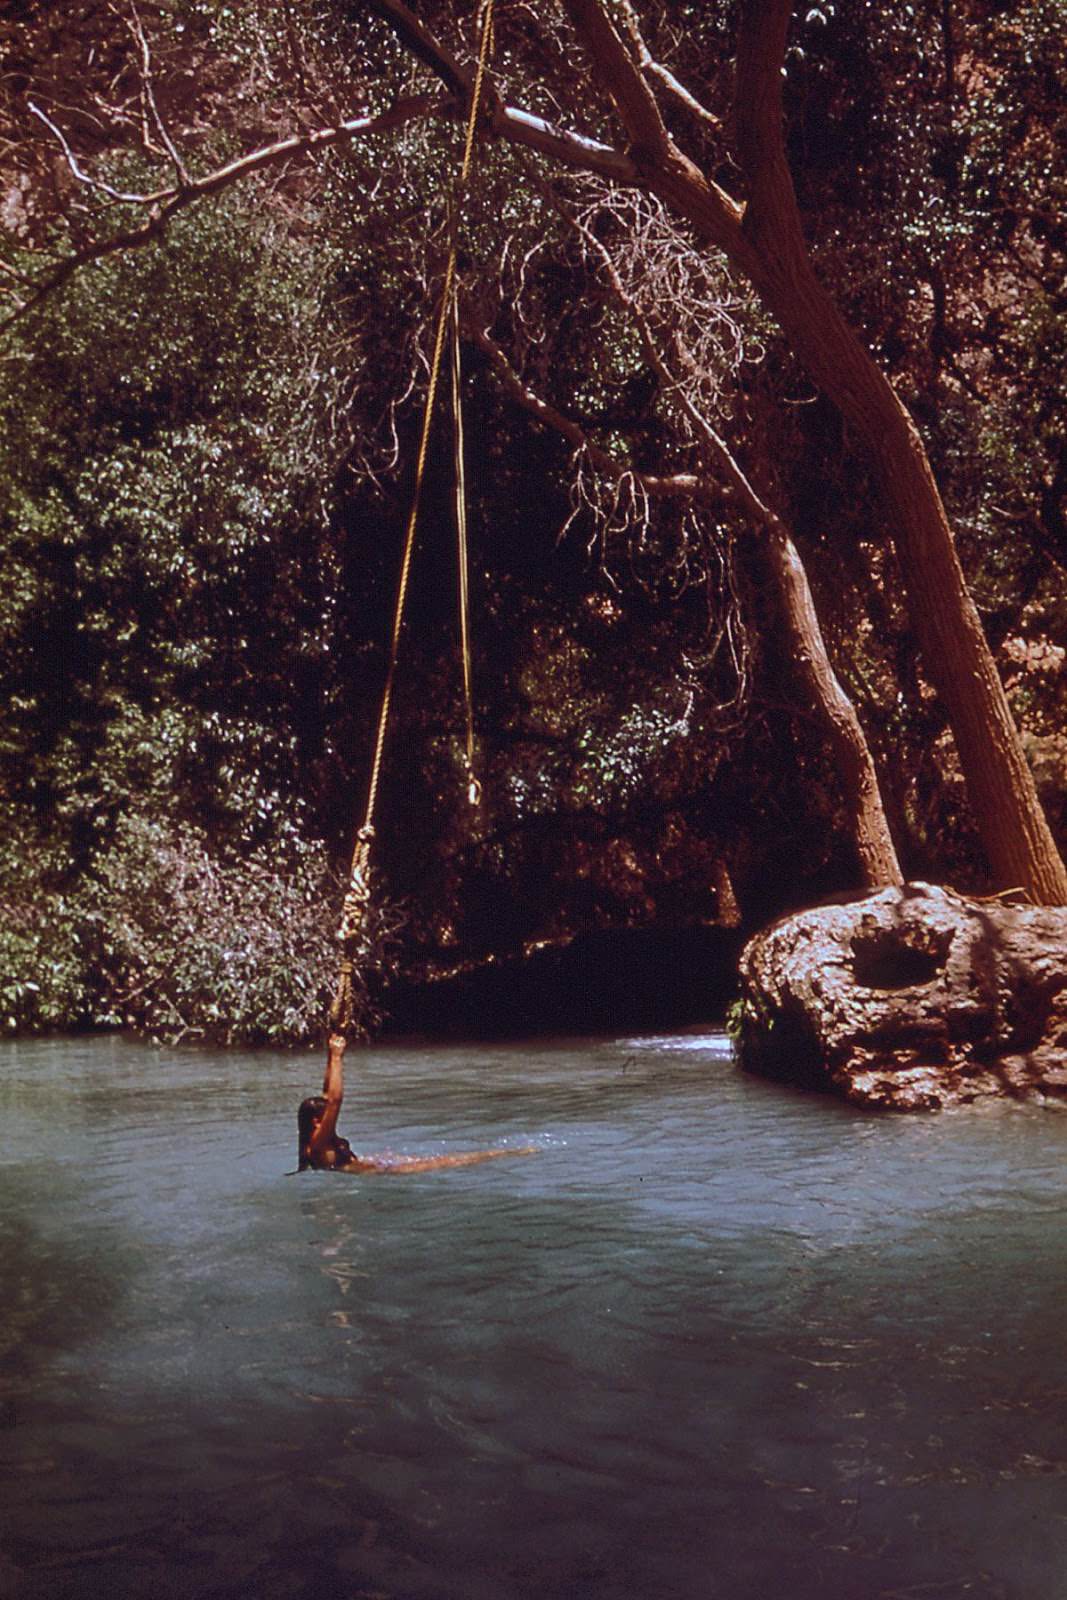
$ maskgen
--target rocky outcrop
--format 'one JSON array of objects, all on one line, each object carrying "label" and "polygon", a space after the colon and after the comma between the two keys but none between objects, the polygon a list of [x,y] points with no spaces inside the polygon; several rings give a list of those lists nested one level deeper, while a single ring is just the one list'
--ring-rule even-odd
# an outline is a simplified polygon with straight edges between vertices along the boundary
[{"label": "rocky outcrop", "polygon": [[751,939],[741,955],[740,1059],[745,1068],[833,1091],[860,1105],[898,1110],[938,1109],[995,1097],[1067,1097],[1067,909],[968,899],[943,888],[916,882],[787,916]]}]

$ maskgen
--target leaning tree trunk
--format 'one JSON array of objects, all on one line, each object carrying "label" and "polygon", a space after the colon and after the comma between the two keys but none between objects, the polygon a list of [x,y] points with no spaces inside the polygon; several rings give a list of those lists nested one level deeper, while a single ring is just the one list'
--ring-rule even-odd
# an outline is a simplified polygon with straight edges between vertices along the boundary
[{"label": "leaning tree trunk", "polygon": [[782,134],[781,67],[791,7],[788,0],[751,0],[745,8],[738,46],[737,139],[750,190],[742,230],[747,247],[746,271],[813,378],[844,415],[871,455],[925,667],[947,710],[975,814],[994,873],[1003,887],[1023,886],[1039,904],[1067,904],[1067,873],[1043,814],[1000,679],[960,565],[949,523],[919,434],[891,386],[816,277],[803,236]]},{"label": "leaning tree trunk", "polygon": [[[739,33],[735,118],[739,156],[748,182],[748,202],[742,207],[677,147],[644,74],[636,16],[624,0],[562,0],[594,67],[592,83],[612,100],[629,137],[625,152],[565,133],[497,101],[491,116],[497,132],[576,166],[656,194],[748,277],[820,388],[836,404],[870,453],[927,673],[945,702],[976,818],[995,874],[1006,887],[1022,886],[1041,904],[1067,904],[1067,874],[1042,811],[1007,700],[960,567],[949,524],[919,435],[889,383],[818,280],[807,252],[784,145],[781,82],[791,0],[744,0]],[[399,0],[374,0],[411,50],[431,65],[453,90],[468,92],[463,72]]]},{"label": "leaning tree trunk", "polygon": [[849,831],[855,845],[864,887],[871,889],[902,884],[903,877],[889,829],[872,755],[854,706],[837,677],[829,659],[803,563],[790,534],[778,518],[770,518],[763,528],[762,552],[778,597],[790,660],[827,738],[848,812]]},{"label": "leaning tree trunk", "polygon": [[818,386],[839,409],[870,454],[927,674],[945,703],[973,809],[995,875],[1002,887],[1023,887],[1038,904],[1067,904],[1067,874],[1041,808],[1006,697],[962,572],[948,520],[919,434],[894,391],[815,274],[805,243],[783,139],[781,77],[791,0],[747,0],[739,34],[735,123],[740,157],[750,194],[742,208],[683,155],[667,132],[653,99],[599,0],[566,0],[567,7],[631,136],[632,181],[658,195],[747,276]]}]

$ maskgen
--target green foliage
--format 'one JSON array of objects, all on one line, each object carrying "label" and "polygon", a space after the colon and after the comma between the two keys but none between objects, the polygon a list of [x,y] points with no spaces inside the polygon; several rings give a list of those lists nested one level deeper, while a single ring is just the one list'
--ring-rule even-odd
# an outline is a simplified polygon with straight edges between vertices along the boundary
[{"label": "green foliage", "polygon": [[321,272],[329,256],[311,260],[262,218],[225,203],[189,216],[161,251],[117,258],[80,277],[21,335],[0,388],[0,555],[9,578],[0,597],[0,673],[10,698],[0,742],[0,789],[8,798],[0,888],[3,906],[1,1014],[6,1029],[129,1023],[154,1033],[290,1043],[320,1031],[336,894],[323,851],[297,836],[294,776],[302,733],[316,739],[295,708],[328,673],[331,554],[324,534],[330,465],[341,445],[330,429],[336,383],[315,364],[329,333]]},{"label": "green foliage", "polygon": [[[113,846],[101,861],[91,897],[108,1013],[94,1020],[129,1025],[156,1036],[209,1038],[228,1044],[299,1044],[321,1037],[338,958],[334,936],[339,908],[338,884],[322,845],[309,845],[292,830],[240,858],[220,859],[197,830],[129,817],[120,826]],[[389,963],[389,915],[381,914],[373,935],[368,931],[360,967],[364,987],[357,1004],[357,1022],[367,1027],[377,1019],[366,983]]]},{"label": "green foliage", "polygon": [[731,1002],[727,1008],[725,1019],[725,1030],[729,1038],[735,1042],[740,1039],[745,1027],[747,1014],[746,1003],[742,998],[738,997]]},{"label": "green foliage", "polygon": [[[232,808],[227,768],[247,775],[256,790],[282,782],[291,764],[292,719],[284,716],[297,655],[306,670],[324,651],[322,600],[325,553],[320,540],[327,403],[313,360],[322,305],[308,265],[242,214],[224,208],[200,210],[161,253],[124,257],[80,278],[25,337],[0,396],[0,556],[11,579],[0,602],[0,667],[14,699],[0,754],[9,794],[53,802],[94,827],[107,826],[130,799],[172,794],[184,768],[193,768],[223,812]],[[289,624],[314,606],[320,635],[293,633]],[[226,676],[226,710],[248,711],[240,720],[219,719],[219,671]]]},{"label": "green foliage", "polygon": [[7,1032],[53,1029],[83,1025],[91,1020],[93,1005],[91,973],[93,925],[68,878],[61,850],[45,830],[7,803],[0,807],[0,1016],[0,1029]]},{"label": "green foliage", "polygon": [[[305,841],[293,827],[279,828],[271,842],[241,854],[219,853],[195,827],[126,814],[93,870],[73,879],[39,839],[31,849],[23,818],[19,850],[9,840],[0,863],[0,1024],[6,1031],[41,1031],[73,1027],[131,1027],[157,1038],[210,1040],[223,1043],[293,1045],[321,1038],[338,959],[334,937],[341,888],[323,845]],[[395,908],[378,901],[368,921],[358,959],[355,1026],[367,1032],[381,1020],[376,996],[393,965],[398,918]]]},{"label": "green foliage", "polygon": [[[325,856],[312,837],[347,843],[364,782],[414,449],[428,317],[439,279],[459,128],[434,118],[294,164],[185,211],[159,246],[82,271],[15,336],[0,381],[0,679],[8,696],[0,752],[9,841],[0,860],[6,1026],[104,1022],[247,1039],[300,1037],[320,1002]],[[796,705],[790,665],[765,641],[756,696],[743,628],[764,623],[722,519],[656,505],[646,518],[609,490],[571,495],[570,448],[504,398],[483,356],[465,351],[479,769],[487,803],[475,819],[464,801],[446,438],[433,440],[377,841],[392,885],[412,903],[409,949],[491,953],[589,927],[711,915],[715,866],[728,857],[747,913],[766,914],[847,874],[834,776]],[[1054,561],[1067,557],[1054,357],[1066,348],[1054,171],[1064,132],[1054,87],[1063,6],[827,4],[797,10],[785,83],[793,171],[820,272],[883,361],[928,438],[986,619],[1011,652],[1012,690],[1049,771],[1061,772],[1062,685],[1017,640],[1067,638]],[[937,704],[920,683],[877,503],[836,419],[811,397],[789,354],[713,254],[693,251],[679,280],[652,227],[629,280],[656,328],[697,343],[701,379],[745,465],[795,523],[842,676],[861,704],[909,863],[935,875],[982,870]],[[580,208],[592,192],[572,175],[534,178],[535,158],[487,140],[468,199],[460,265],[466,303],[528,378],[610,455],[656,472],[693,464],[683,416],[558,203]],[[270,138],[370,109],[428,81],[381,20],[335,0],[168,0],[147,12],[159,106],[196,172]],[[552,119],[569,106],[588,135],[618,138],[556,8],[501,18],[498,65],[509,94]],[[717,111],[730,104],[732,6],[638,7],[653,53]],[[135,214],[70,185],[28,212],[34,241],[62,250]],[[104,7],[64,35],[63,76],[92,95],[104,61],[131,64],[129,37]],[[119,123],[88,154],[92,171],[126,187],[171,182],[169,160],[118,148]],[[720,131],[667,101],[669,122],[711,177],[735,186]],[[469,10],[427,0],[418,14],[465,53]],[[617,246],[634,220],[628,196],[594,222],[601,240]]]}]

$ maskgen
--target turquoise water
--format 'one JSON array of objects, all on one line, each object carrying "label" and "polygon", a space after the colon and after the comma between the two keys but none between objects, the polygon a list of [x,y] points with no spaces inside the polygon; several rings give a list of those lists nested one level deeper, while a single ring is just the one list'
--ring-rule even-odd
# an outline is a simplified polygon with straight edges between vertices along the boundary
[{"label": "turquoise water", "polygon": [[0,1046],[0,1353],[0,1598],[381,1596],[401,1600],[621,1600],[639,1596],[747,1600],[1061,1600],[1067,1593],[1067,1358],[1064,1281],[1066,1116],[1024,1107],[919,1119],[874,1118],[737,1075],[720,1035],[494,1046],[392,1047],[354,1055],[343,1127],[357,1150],[446,1151],[533,1140],[537,1156],[406,1178],[307,1174],[293,1178],[295,1103],[318,1086],[317,1056],[157,1051],[113,1039]]}]

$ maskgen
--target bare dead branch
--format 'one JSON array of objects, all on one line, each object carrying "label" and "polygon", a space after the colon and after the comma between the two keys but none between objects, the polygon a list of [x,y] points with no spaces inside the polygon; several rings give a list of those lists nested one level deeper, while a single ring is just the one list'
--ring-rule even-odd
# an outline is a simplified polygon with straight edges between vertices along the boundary
[{"label": "bare dead branch", "polygon": [[27,101],[27,109],[47,127],[59,143],[68,167],[72,175],[79,183],[103,194],[115,202],[142,204],[150,203],[151,197],[143,194],[120,191],[103,181],[95,178],[83,170],[61,129],[53,122],[49,116],[32,101]]},{"label": "bare dead branch", "polygon": [[[485,93],[490,125],[495,133],[574,167],[590,171],[624,184],[640,181],[637,167],[623,152],[575,131],[567,130],[519,108],[503,105],[490,82]],[[457,98],[466,102],[473,88],[473,75],[401,0],[367,0],[368,6],[390,26],[407,49],[434,72]]]},{"label": "bare dead branch", "polygon": [[659,79],[676,99],[693,115],[720,133],[723,131],[723,124],[720,118],[703,105],[675,76],[664,64],[650,59],[642,64],[644,70]]},{"label": "bare dead branch", "polygon": [[515,369],[502,347],[476,321],[465,316],[463,320],[464,333],[487,355],[506,392],[539,421],[559,433],[584,455],[597,472],[616,484],[625,478],[633,481],[649,499],[682,498],[708,504],[723,505],[725,497],[721,486],[699,474],[684,472],[662,475],[638,472],[595,443],[579,424],[537,393]]},{"label": "bare dead branch", "polygon": [[[154,210],[151,219],[140,227],[123,231],[75,251],[36,283],[32,293],[0,322],[0,333],[36,308],[83,266],[125,250],[142,247],[159,238],[175,214],[190,204],[225,189],[266,168],[365,135],[386,131],[417,119],[455,112],[455,102],[442,96],[420,95],[401,98],[384,112],[344,121],[331,127],[308,130],[263,147],[196,179],[190,178],[149,193],[122,192],[84,172],[59,128],[36,106],[29,107],[55,134],[74,177],[117,203],[134,204]],[[493,127],[510,140],[576,168],[627,186],[641,182],[637,170],[626,155],[577,133],[562,129],[517,108],[500,106],[493,117]]]},{"label": "bare dead branch", "polygon": [[[285,161],[365,135],[386,131],[411,121],[439,113],[448,106],[439,96],[422,95],[403,98],[385,111],[286,138],[254,151],[186,184],[166,187],[151,194],[126,194],[110,190],[112,198],[150,209],[151,215],[143,224],[117,233],[72,252],[36,283],[32,293],[0,322],[0,333],[36,308],[84,266],[126,250],[141,248],[159,238],[178,213],[201,199],[230,187],[244,178]],[[65,144],[59,131],[37,108],[33,108]],[[102,185],[84,175],[76,174],[96,188]]]},{"label": "bare dead branch", "polygon": [[142,95],[163,146],[173,165],[179,186],[184,187],[189,184],[190,178],[183,161],[162,119],[154,93],[151,54],[149,44],[134,0],[130,0],[131,19],[128,24],[141,53]]},{"label": "bare dead branch", "polygon": [[637,166],[625,153],[577,132],[563,129],[541,118],[514,107],[502,106],[492,116],[492,129],[511,141],[552,157],[575,169],[589,172],[624,185],[637,185],[643,181]]},{"label": "bare dead branch", "polygon": [[624,286],[609,250],[581,219],[571,214],[567,217],[588,249],[600,259],[618,303],[634,324],[649,362],[696,429],[710,457],[726,478],[726,486],[720,491],[724,500],[735,499],[760,526],[769,526],[775,519],[774,514],[759,496],[725,441],[691,397],[684,383],[672,372],[645,314]]},{"label": "bare dead branch", "polygon": [[667,67],[654,59],[641,31],[637,13],[630,0],[621,0],[620,12],[634,48],[638,64],[643,72],[659,79],[669,91],[690,113],[717,131],[722,132],[722,122],[690,92],[681,83]]}]

